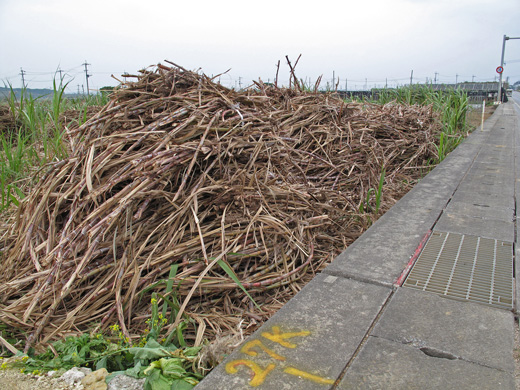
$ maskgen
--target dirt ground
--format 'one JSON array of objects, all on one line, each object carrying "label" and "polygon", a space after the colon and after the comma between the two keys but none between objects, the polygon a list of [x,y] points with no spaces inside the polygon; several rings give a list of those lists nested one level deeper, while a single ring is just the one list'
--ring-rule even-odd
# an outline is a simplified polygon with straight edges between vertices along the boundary
[{"label": "dirt ground", "polygon": [[12,368],[0,370],[0,389],[19,390],[80,390],[80,387],[76,387],[68,384],[56,378],[45,376],[37,376],[20,373],[19,370]]},{"label": "dirt ground", "polygon": [[[468,111],[467,116],[467,124],[474,128],[478,128],[481,124],[482,120],[482,106],[471,106]],[[496,110],[497,106],[486,106],[484,114],[484,120],[487,120]]]}]

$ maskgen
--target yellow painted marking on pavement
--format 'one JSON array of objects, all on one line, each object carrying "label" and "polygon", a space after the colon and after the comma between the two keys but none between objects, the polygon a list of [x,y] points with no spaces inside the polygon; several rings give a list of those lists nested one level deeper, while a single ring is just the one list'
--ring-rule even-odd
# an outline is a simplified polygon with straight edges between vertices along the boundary
[{"label": "yellow painted marking on pavement", "polygon": [[309,331],[292,332],[282,333],[279,326],[272,326],[272,333],[266,332],[261,333],[262,336],[287,348],[296,348],[297,345],[285,340],[295,337],[299,337],[311,335]]},{"label": "yellow painted marking on pavement", "polygon": [[293,367],[288,367],[283,371],[286,373],[303,378],[307,380],[310,380],[316,383],[321,384],[334,384],[335,381],[331,379],[325,378],[303,371],[300,370]]},{"label": "yellow painted marking on pavement", "polygon": [[[269,374],[278,368],[277,375],[281,372],[290,375],[319,384],[328,385],[335,384],[334,380],[316,375],[285,364],[286,358],[280,355],[270,348],[261,339],[255,339],[245,343],[241,348],[240,352],[253,358],[257,358],[263,353],[267,354],[274,361],[263,368],[265,360],[261,361],[262,366],[255,361],[248,359],[238,359],[228,362],[225,367],[225,371],[229,374],[237,374],[241,366],[246,367],[250,374],[249,386],[256,387],[262,385],[266,380]],[[262,332],[261,336],[270,341],[278,344],[285,348],[295,349],[298,345],[288,340],[297,337],[305,337],[311,335],[310,331],[304,330],[296,332],[282,332],[280,326],[272,326],[271,330],[266,332]],[[263,355],[263,360],[267,357]]]},{"label": "yellow painted marking on pavement", "polygon": [[244,366],[249,368],[253,373],[252,378],[249,382],[249,386],[256,387],[262,384],[265,380],[267,376],[276,366],[272,363],[268,365],[264,370],[259,365],[254,362],[250,360],[243,359],[239,359],[227,363],[225,368],[227,373],[232,374],[237,373],[239,366]]},{"label": "yellow painted marking on pavement", "polygon": [[254,357],[258,355],[258,352],[254,351],[253,348],[257,347],[266,353],[273,358],[280,361],[285,361],[285,358],[272,350],[268,348],[259,340],[253,340],[243,344],[245,345],[241,348],[241,352]]}]

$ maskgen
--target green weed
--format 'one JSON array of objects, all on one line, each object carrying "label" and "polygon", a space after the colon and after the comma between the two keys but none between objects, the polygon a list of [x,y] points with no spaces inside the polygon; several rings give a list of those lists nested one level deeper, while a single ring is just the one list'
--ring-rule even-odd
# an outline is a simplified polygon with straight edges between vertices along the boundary
[{"label": "green weed", "polygon": [[[372,211],[377,215],[379,213],[383,191],[384,183],[386,172],[384,166],[382,166],[378,185],[378,189],[370,188],[368,189],[365,199],[360,203],[359,210],[362,214]],[[373,194],[375,197],[375,207],[372,207],[370,203]]]},{"label": "green weed", "polygon": [[371,101],[374,103],[383,104],[394,102],[401,104],[414,105],[432,105],[433,109],[440,114],[440,120],[442,127],[442,131],[439,136],[436,146],[438,153],[437,163],[441,162],[446,156],[460,144],[468,130],[466,119],[469,105],[469,101],[466,92],[460,89],[442,91],[440,90],[434,90],[431,86],[425,85],[416,85],[412,86],[407,86],[394,89],[386,89],[377,90],[377,99]]},{"label": "green weed", "polygon": [[[137,346],[132,346],[117,324],[110,326],[110,335],[99,333],[93,335],[85,334],[75,337],[68,337],[64,340],[53,343],[51,348],[41,354],[36,354],[31,350],[14,364],[24,372],[41,373],[52,370],[65,370],[81,366],[97,370],[103,368],[110,372],[109,379],[118,374],[125,374],[137,378],[145,378],[145,390],[191,389],[204,377],[195,367],[201,347],[189,347],[184,337],[185,331],[192,320],[187,319],[180,322],[168,336],[163,335],[164,329],[174,321],[179,307],[175,294],[173,280],[176,274],[178,265],[172,265],[168,279],[158,282],[166,285],[165,294],[152,293],[150,319],[145,322],[148,326]],[[168,317],[168,307],[172,311]]]},{"label": "green weed", "polygon": [[71,99],[65,98],[65,90],[68,84],[55,78],[53,82],[53,93],[49,96],[34,98],[23,87],[18,98],[13,88],[9,83],[9,95],[0,104],[6,104],[11,112],[15,126],[0,134],[0,212],[23,199],[26,185],[39,178],[32,176],[46,163],[63,159],[68,156],[68,148],[64,137],[69,123],[62,123],[62,113],[69,108],[79,110],[78,121],[80,125],[86,121],[88,107],[94,105],[105,105],[108,101],[108,93],[92,95],[83,99]]}]

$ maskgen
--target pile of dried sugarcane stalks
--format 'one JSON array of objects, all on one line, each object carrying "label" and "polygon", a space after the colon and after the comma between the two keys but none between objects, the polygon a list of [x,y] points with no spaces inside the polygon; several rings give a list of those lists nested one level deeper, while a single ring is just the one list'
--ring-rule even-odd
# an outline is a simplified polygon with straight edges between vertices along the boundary
[{"label": "pile of dried sugarcane stalks", "polygon": [[[260,82],[243,92],[225,88],[208,77],[176,66],[141,71],[136,80],[118,89],[107,106],[80,127],[68,131],[69,158],[47,167],[37,186],[22,203],[15,220],[4,235],[0,274],[0,320],[20,335],[26,335],[26,345],[40,345],[62,336],[118,323],[126,335],[134,339],[145,327],[150,314],[150,292],[165,292],[165,283],[152,284],[168,278],[172,263],[179,267],[174,279],[175,293],[181,305],[177,320],[186,314],[195,319],[208,337],[234,329],[239,322],[246,329],[265,319],[312,277],[313,273],[343,250],[366,228],[369,215],[358,211],[370,188],[377,188],[383,166],[386,171],[382,210],[386,209],[409,188],[403,182],[414,180],[428,160],[436,157],[432,140],[440,128],[429,107],[345,103],[334,95],[268,86]],[[228,264],[262,309],[256,308],[223,268],[221,260]]]}]

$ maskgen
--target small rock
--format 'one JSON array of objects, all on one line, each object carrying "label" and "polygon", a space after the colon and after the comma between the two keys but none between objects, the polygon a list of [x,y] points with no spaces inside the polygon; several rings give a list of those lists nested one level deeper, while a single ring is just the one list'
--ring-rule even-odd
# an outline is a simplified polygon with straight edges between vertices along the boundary
[{"label": "small rock", "polygon": [[85,376],[90,374],[91,372],[92,374],[92,369],[91,369],[87,367],[78,367],[78,370],[84,373],[85,375]]},{"label": "small rock", "polygon": [[105,379],[108,374],[107,370],[104,368],[95,371],[87,375],[81,380],[81,384],[84,386],[85,390],[107,390],[107,384],[105,383]]},{"label": "small rock", "polygon": [[145,379],[136,379],[127,375],[121,374],[123,375],[117,375],[109,382],[108,386],[108,390],[144,390],[144,385]]},{"label": "small rock", "polygon": [[59,378],[68,384],[71,385],[77,383],[78,383],[88,374],[84,371],[88,369],[90,374],[91,370],[87,368],[82,368],[74,367],[66,372]]}]

